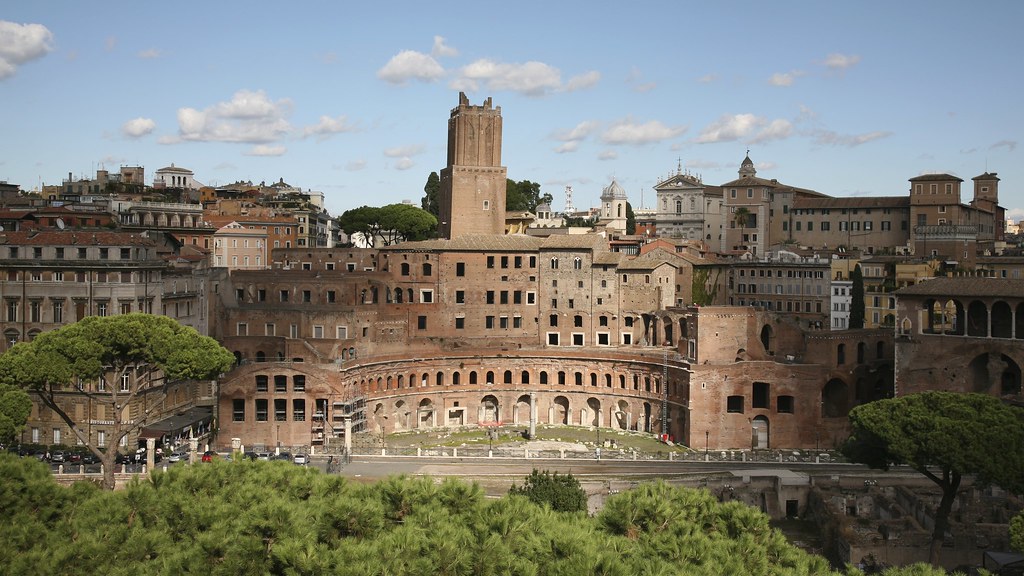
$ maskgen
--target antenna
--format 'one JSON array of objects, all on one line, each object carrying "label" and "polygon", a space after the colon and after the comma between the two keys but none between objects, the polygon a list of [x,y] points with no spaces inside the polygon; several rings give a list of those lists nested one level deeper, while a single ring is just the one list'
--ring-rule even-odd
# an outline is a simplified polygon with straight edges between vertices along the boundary
[{"label": "antenna", "polygon": [[572,195],[573,191],[571,185],[567,185],[565,188],[566,199],[565,212],[567,214],[575,214],[576,210],[573,204]]}]

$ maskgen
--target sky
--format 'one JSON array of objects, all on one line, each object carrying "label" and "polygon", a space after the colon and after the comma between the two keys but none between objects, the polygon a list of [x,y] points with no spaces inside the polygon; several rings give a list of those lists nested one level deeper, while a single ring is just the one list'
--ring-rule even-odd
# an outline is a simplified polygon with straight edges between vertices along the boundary
[{"label": "sky", "polygon": [[1024,131],[1024,49],[1018,37],[1024,5],[1020,0],[961,1],[661,1],[369,2],[91,2],[6,2],[0,11],[0,178],[29,190],[128,166],[144,166],[148,184],[158,168],[174,165],[192,170],[200,183],[217,186],[241,181],[285,183],[324,194],[329,213],[410,200],[419,205],[428,176],[446,167],[447,121],[461,91],[477,106],[490,96],[503,117],[502,162],[510,179],[538,182],[560,211],[569,185],[576,208],[598,206],[601,190],[615,180],[625,189],[634,208],[654,208],[654,185],[680,168],[715,186],[733,180],[748,149],[759,176],[837,196],[906,196],[910,178],[927,173],[949,173],[965,180],[963,202],[972,199],[972,177],[995,171],[1001,180],[1000,203],[1014,220],[1024,219],[1024,163],[1018,147]]}]

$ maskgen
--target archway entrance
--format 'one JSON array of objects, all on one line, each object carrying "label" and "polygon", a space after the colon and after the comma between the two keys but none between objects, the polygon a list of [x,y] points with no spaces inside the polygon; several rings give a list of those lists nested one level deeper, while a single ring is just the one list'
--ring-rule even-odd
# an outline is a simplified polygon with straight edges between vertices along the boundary
[{"label": "archway entrance", "polygon": [[769,449],[769,422],[766,416],[757,416],[752,420],[751,437],[751,441],[752,449]]}]

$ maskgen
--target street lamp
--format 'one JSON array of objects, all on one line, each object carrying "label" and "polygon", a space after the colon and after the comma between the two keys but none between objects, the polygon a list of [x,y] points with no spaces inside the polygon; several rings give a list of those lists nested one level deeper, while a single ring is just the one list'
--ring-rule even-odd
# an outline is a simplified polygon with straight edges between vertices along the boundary
[{"label": "street lamp", "polygon": [[705,432],[706,439],[705,452],[706,458],[707,458],[709,451],[709,431]]}]

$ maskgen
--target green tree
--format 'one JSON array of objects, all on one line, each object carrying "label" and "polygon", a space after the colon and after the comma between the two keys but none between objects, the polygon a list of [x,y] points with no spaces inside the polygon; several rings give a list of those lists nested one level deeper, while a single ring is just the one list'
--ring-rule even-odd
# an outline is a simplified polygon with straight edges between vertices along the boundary
[{"label": "green tree", "polygon": [[424,187],[424,196],[421,201],[421,208],[438,219],[440,212],[440,195],[440,180],[437,172],[431,172]]},{"label": "green tree", "polygon": [[741,230],[740,243],[745,249],[746,245],[746,241],[744,239],[745,233],[745,229],[752,215],[748,208],[741,206],[734,211],[734,221],[739,225]]},{"label": "green tree", "polygon": [[626,234],[631,235],[636,234],[636,217],[633,209],[630,203],[627,201],[626,208]]},{"label": "green tree", "polygon": [[506,186],[506,211],[527,211],[535,214],[538,205],[545,203],[550,204],[552,200],[551,194],[540,194],[540,184],[526,180],[515,182],[511,179],[507,179]]},{"label": "green tree", "polygon": [[381,236],[386,246],[405,241],[424,240],[434,236],[437,230],[438,222],[435,216],[424,210],[408,204],[392,204],[381,207],[379,224]]},{"label": "green tree", "polygon": [[374,247],[376,240],[380,231],[380,207],[362,206],[361,207],[345,211],[337,219],[338,227],[349,236],[350,243],[354,243],[352,237],[360,234],[368,247]]},{"label": "green tree", "polygon": [[0,383],[0,445],[11,444],[20,435],[31,412],[32,402],[28,394],[22,389],[12,385]]},{"label": "green tree", "polygon": [[1011,520],[1010,527],[1010,544],[1011,548],[1020,552],[1024,552],[1024,512],[1020,512]]},{"label": "green tree", "polygon": [[561,475],[556,472],[534,470],[526,477],[522,488],[514,485],[510,488],[509,494],[517,494],[525,496],[535,503],[543,505],[548,504],[554,511],[565,512],[586,511],[587,497],[578,480],[571,474]]},{"label": "green tree", "polygon": [[1024,492],[1024,410],[1006,404],[996,397],[986,395],[931,391],[859,405],[850,412],[851,435],[842,447],[843,453],[854,462],[885,470],[894,465],[907,465],[934,482],[942,490],[942,498],[936,512],[930,552],[930,562],[937,566],[944,535],[949,525],[949,514],[964,476],[972,473],[979,484],[995,484],[1015,493]]},{"label": "green tree", "polygon": [[364,206],[344,212],[338,219],[338,226],[350,236],[361,233],[369,247],[373,247],[379,238],[386,246],[405,241],[422,240],[432,237],[437,229],[437,220],[435,216],[424,210],[408,204],[392,204],[381,207]]},{"label": "green tree", "polygon": [[[168,386],[172,381],[215,378],[230,369],[234,361],[233,355],[214,340],[165,316],[135,313],[102,317],[91,316],[72,324],[41,334],[31,341],[17,344],[0,357],[0,383],[24,387],[69,426],[80,442],[96,455],[104,466],[104,488],[113,489],[116,452],[121,439],[150,422],[148,410],[132,416],[128,410],[134,400],[144,394],[149,405],[158,405],[165,399]],[[78,394],[88,398],[94,406],[104,406],[110,423],[105,445],[101,445],[72,416],[71,405],[65,402],[69,395]],[[81,385],[104,379],[108,382],[122,383],[127,376],[127,390],[119,384],[109,386],[101,393],[97,387]]]},{"label": "green tree", "polygon": [[849,325],[849,329],[860,329],[864,327],[865,315],[864,280],[861,268],[858,263],[851,272],[850,277],[852,283],[851,294],[851,303]]}]

